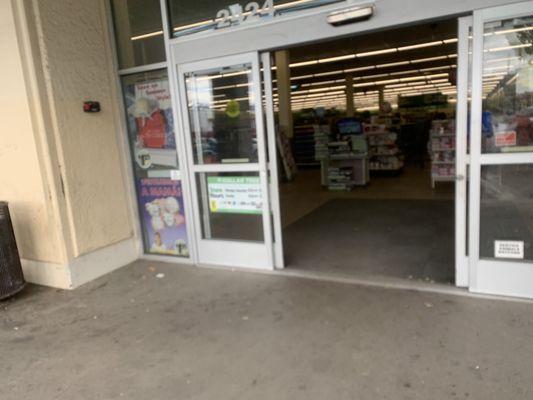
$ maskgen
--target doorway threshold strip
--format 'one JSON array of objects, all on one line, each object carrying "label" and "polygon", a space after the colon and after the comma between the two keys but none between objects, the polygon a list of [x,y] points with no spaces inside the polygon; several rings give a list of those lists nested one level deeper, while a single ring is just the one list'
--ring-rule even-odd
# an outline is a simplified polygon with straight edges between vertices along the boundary
[{"label": "doorway threshold strip", "polygon": [[533,304],[533,299],[476,293],[471,292],[467,289],[441,283],[427,283],[429,282],[408,279],[385,277],[378,277],[374,278],[360,277],[360,278],[338,274],[326,273],[296,269],[286,268],[282,270],[265,270],[244,268],[225,266],[201,265],[196,266],[201,268],[237,272],[246,272],[250,273],[304,279],[318,281],[372,287],[385,289],[415,291],[421,292],[488,300],[494,300],[515,302]]},{"label": "doorway threshold strip", "polygon": [[494,295],[475,293],[468,291],[468,289],[457,287],[451,284],[437,283],[433,283],[412,279],[407,279],[387,277],[356,277],[324,272],[309,271],[298,269],[285,269],[276,271],[274,273],[291,277],[308,279],[327,282],[348,284],[373,287],[386,289],[415,291],[422,292],[474,298],[480,299],[495,300],[528,303],[533,304],[533,299],[511,297],[500,295]]}]

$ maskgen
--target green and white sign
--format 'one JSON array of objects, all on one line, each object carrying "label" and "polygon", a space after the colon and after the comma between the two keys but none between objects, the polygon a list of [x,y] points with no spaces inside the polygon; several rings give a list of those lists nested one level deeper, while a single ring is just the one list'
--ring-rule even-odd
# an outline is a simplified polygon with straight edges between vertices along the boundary
[{"label": "green and white sign", "polygon": [[256,214],[262,214],[262,198],[260,180],[258,176],[249,176],[251,177],[237,176],[233,177],[227,176],[222,177],[216,176],[208,177],[208,186],[209,206],[212,213]]}]

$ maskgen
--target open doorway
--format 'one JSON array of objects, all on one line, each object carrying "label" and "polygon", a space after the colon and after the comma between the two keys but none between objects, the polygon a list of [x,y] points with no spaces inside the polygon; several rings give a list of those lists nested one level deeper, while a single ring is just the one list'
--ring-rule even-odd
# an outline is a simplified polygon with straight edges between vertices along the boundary
[{"label": "open doorway", "polygon": [[455,224],[454,220],[456,136],[455,124],[457,49],[457,19],[451,19],[290,48],[276,54],[274,107],[277,111],[279,168],[282,181],[279,185],[285,262],[287,268],[361,278],[400,278],[452,284],[455,280],[454,251]]}]

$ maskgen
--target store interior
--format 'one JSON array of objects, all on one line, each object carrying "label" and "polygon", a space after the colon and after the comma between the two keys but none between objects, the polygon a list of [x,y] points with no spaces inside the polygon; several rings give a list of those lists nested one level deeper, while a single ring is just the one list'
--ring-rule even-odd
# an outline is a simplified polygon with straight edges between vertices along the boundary
[{"label": "store interior", "polygon": [[[457,19],[451,19],[295,47],[275,56],[274,99],[277,121],[278,168],[280,175],[280,194],[285,262],[287,268],[345,277],[372,279],[406,279],[433,283],[452,284],[454,280],[455,107],[456,103]],[[290,85],[290,96],[282,90]]]}]

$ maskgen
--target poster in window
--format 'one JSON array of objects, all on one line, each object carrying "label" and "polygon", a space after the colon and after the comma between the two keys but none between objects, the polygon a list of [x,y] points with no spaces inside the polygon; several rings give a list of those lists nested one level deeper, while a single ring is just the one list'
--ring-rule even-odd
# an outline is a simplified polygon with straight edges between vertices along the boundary
[{"label": "poster in window", "polygon": [[157,79],[130,85],[128,92],[128,112],[130,127],[130,131],[135,133],[134,140],[139,147],[153,149],[176,149],[173,129],[172,112],[169,83],[167,79]]},{"label": "poster in window", "polygon": [[153,254],[171,255],[187,257],[189,256],[186,228],[186,223],[184,214],[182,190],[180,181],[164,178],[145,178],[139,180],[138,185],[139,204],[144,230],[145,247],[147,252]]},{"label": "poster in window", "polygon": [[156,78],[126,85],[124,90],[127,110],[130,140],[132,152],[137,169],[137,173],[150,177],[156,176],[161,178],[162,174],[152,171],[163,169],[167,170],[178,169],[178,163],[173,125],[173,119],[172,106],[168,78]]}]

